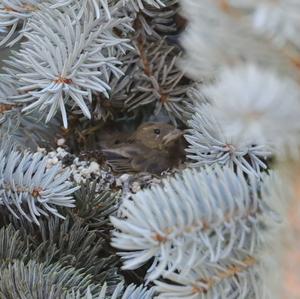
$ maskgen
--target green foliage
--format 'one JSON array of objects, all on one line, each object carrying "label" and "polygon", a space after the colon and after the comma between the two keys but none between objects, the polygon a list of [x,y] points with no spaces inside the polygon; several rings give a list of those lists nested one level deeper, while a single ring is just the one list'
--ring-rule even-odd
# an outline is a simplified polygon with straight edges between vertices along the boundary
[{"label": "green foliage", "polygon": [[67,267],[65,268],[58,264],[47,265],[33,261],[26,263],[14,259],[7,267],[2,267],[0,270],[1,283],[0,284],[0,297],[7,299],[43,299],[47,298],[52,299],[65,299],[68,291],[73,290],[80,291],[86,289],[89,285],[94,292],[95,287],[91,285],[90,276],[82,274],[80,270],[77,270],[71,267]]},{"label": "green foliage", "polygon": [[9,227],[2,227],[0,231],[0,263],[1,267],[15,259],[19,259],[21,260],[26,259],[30,251],[29,248],[28,240],[24,240],[23,235],[22,237],[20,231],[14,229],[12,225],[7,226]]},{"label": "green foliage", "polygon": [[101,190],[97,191],[98,186],[96,182],[91,183],[87,182],[86,184],[82,183],[80,189],[74,193],[75,203],[76,207],[73,209],[67,209],[66,212],[68,214],[72,217],[74,221],[78,220],[87,225],[91,228],[97,229],[98,233],[100,231],[107,230],[108,226],[110,226],[109,215],[113,214],[117,210],[117,206],[120,196],[120,192],[106,191]]},{"label": "green foliage", "polygon": [[72,193],[79,188],[73,186],[69,179],[70,171],[64,169],[58,164],[51,167],[47,165],[47,158],[38,152],[34,153],[24,152],[20,152],[11,147],[6,141],[0,145],[0,206],[3,206],[9,210],[11,214],[18,218],[23,217],[30,222],[33,221],[39,225],[38,219],[41,215],[46,216],[50,214],[60,217],[64,217],[57,211],[57,206],[74,207],[73,202]]},{"label": "green foliage", "polygon": [[[264,275],[269,266],[264,259],[271,244],[276,223],[281,216],[277,197],[287,197],[287,190],[277,191],[281,184],[270,171],[270,151],[261,140],[268,138],[282,150],[288,144],[295,156],[299,153],[299,86],[286,84],[280,77],[273,78],[273,71],[293,78],[299,78],[298,60],[292,47],[299,47],[286,28],[298,33],[299,19],[287,17],[293,6],[286,1],[286,12],[278,14],[280,2],[261,10],[267,0],[243,6],[245,1],[176,0],[1,0],[0,5],[0,47],[16,46],[1,65],[0,88],[0,299],[146,299],[158,298],[165,299],[227,299],[264,298]],[[185,131],[188,148],[187,165],[205,167],[182,170],[158,183],[153,177],[127,176],[117,178],[103,166],[103,143],[111,145],[121,141],[106,142],[114,133],[129,134],[142,123],[152,121],[171,123]],[[99,178],[95,172],[82,186],[72,186],[77,171],[85,170],[81,158],[88,160],[95,159],[100,165]],[[272,35],[267,39],[253,31],[248,23],[232,14],[230,5],[242,15],[258,15]],[[38,147],[52,151],[59,143],[74,159],[70,163],[50,162]],[[155,185],[133,194],[132,178],[143,181]],[[112,180],[122,191],[108,190],[100,182]],[[151,290],[128,283],[141,284],[146,280],[155,286]],[[268,15],[276,17],[277,22],[269,23]],[[251,65],[249,75],[242,70]],[[269,76],[261,68],[268,68]],[[281,41],[274,47],[275,40]]]},{"label": "green foliage", "polygon": [[1,263],[6,264],[13,259],[17,259],[27,261],[31,259],[50,265],[54,263],[58,262],[63,266],[70,266],[83,271],[87,274],[91,274],[92,280],[98,283],[104,283],[106,280],[109,285],[116,285],[122,278],[117,272],[118,257],[113,253],[109,246],[108,241],[98,235],[96,231],[90,230],[88,226],[84,225],[78,221],[72,222],[69,217],[64,221],[58,218],[53,217],[48,220],[40,220],[40,226],[32,225],[27,222],[14,221],[15,228],[11,225],[2,228],[0,232]]}]

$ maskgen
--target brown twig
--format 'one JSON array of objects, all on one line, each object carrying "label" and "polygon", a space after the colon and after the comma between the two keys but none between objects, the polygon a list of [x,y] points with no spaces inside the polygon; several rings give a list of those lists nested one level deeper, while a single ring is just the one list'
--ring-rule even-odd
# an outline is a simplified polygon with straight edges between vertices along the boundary
[{"label": "brown twig", "polygon": [[203,278],[197,280],[207,285],[204,287],[199,287],[196,285],[192,285],[194,294],[205,293],[210,289],[214,287],[217,284],[224,280],[235,276],[242,272],[246,271],[249,268],[255,265],[257,262],[255,258],[250,256],[247,256],[247,257],[243,259],[239,265],[235,264],[233,264],[229,265],[225,271],[220,271],[213,275],[213,277],[207,278]]}]

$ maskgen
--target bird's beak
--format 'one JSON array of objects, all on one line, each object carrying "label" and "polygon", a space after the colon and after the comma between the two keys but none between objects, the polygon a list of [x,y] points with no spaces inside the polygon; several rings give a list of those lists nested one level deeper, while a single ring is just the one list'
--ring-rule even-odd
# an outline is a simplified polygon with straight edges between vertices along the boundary
[{"label": "bird's beak", "polygon": [[173,130],[165,136],[163,138],[163,145],[167,145],[183,136],[184,132],[183,131],[178,129],[175,129]]}]

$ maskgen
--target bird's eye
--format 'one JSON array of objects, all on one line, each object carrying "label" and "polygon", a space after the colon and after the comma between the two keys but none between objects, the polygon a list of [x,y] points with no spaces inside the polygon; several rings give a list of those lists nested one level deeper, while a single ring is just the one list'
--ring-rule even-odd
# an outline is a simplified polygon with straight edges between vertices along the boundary
[{"label": "bird's eye", "polygon": [[155,129],[153,130],[156,135],[159,135],[160,133],[160,129]]}]

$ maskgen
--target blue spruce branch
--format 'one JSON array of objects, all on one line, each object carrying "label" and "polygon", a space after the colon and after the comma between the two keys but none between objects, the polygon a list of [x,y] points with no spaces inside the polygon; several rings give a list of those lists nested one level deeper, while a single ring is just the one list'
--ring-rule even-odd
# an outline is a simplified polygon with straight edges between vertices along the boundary
[{"label": "blue spruce branch", "polygon": [[0,151],[0,205],[4,206],[17,218],[24,217],[29,221],[33,221],[39,225],[38,217],[42,215],[54,214],[59,217],[63,217],[57,210],[57,206],[74,207],[74,202],[72,193],[78,189],[68,180],[70,172],[61,168],[61,166],[57,165],[47,169],[47,158],[38,152],[33,154],[28,152],[22,153],[13,149],[9,150],[5,143]]}]

